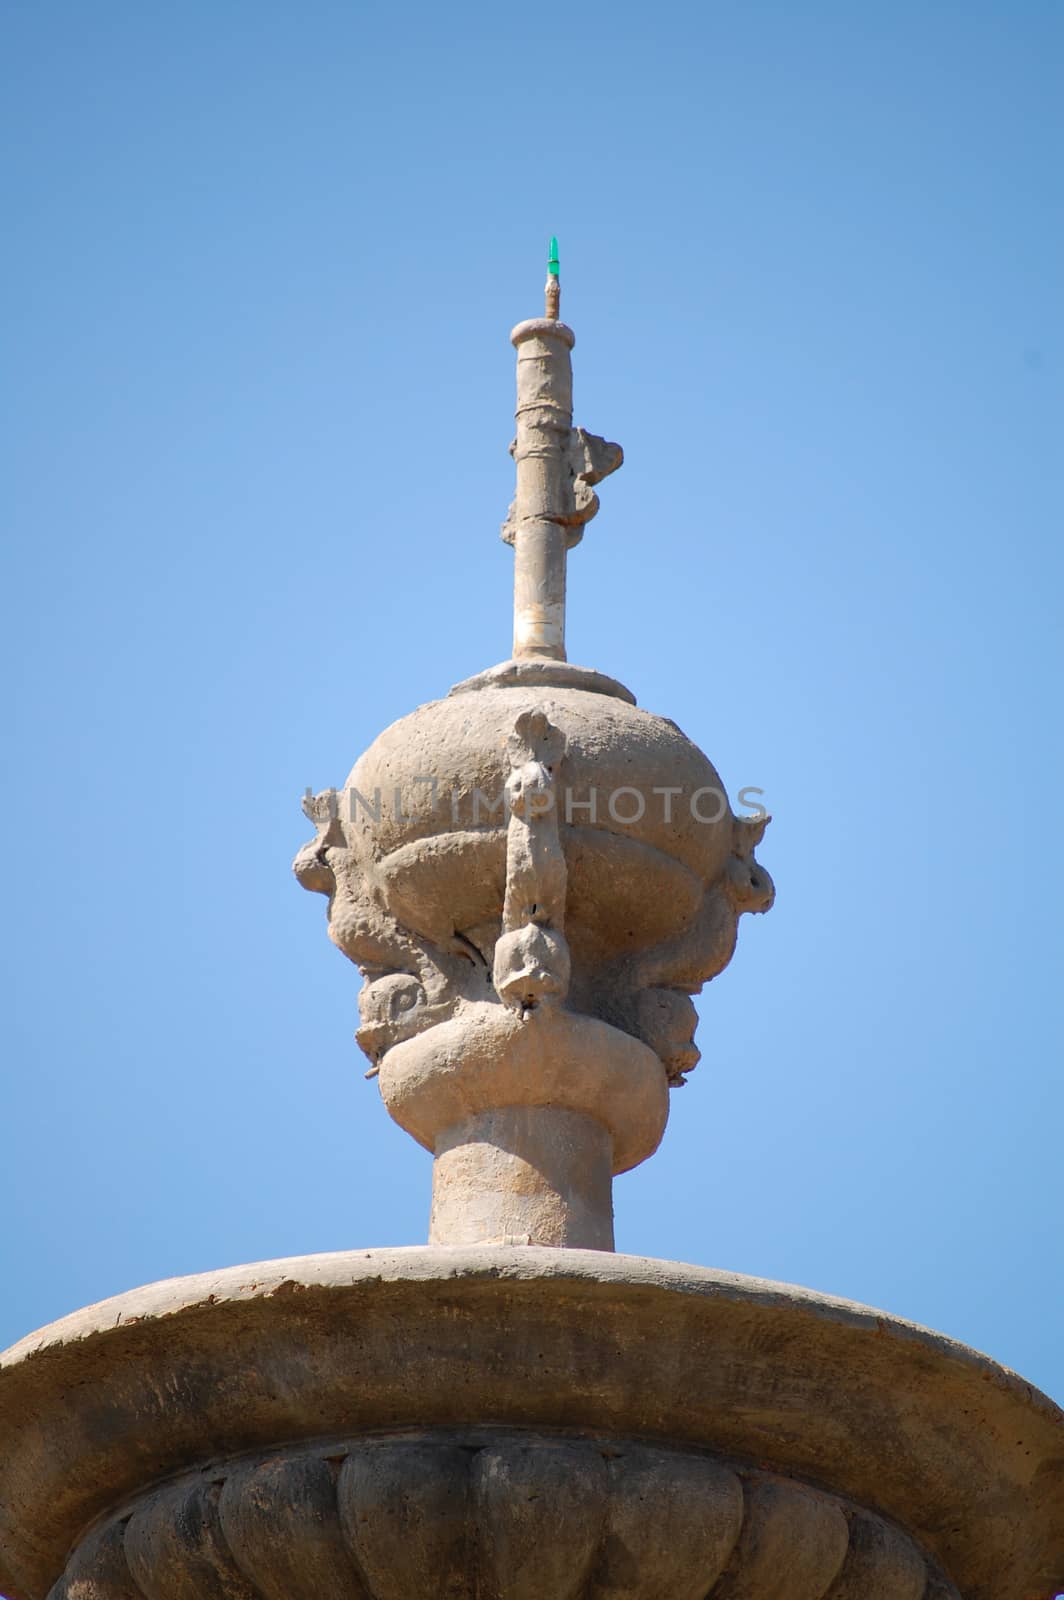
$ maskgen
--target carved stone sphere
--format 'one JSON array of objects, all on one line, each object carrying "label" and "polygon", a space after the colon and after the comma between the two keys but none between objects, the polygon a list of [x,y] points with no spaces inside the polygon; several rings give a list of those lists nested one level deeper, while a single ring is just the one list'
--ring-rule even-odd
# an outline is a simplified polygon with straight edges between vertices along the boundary
[{"label": "carved stone sphere", "polygon": [[[306,887],[328,894],[330,936],[367,977],[360,1042],[375,1062],[388,1047],[451,1016],[458,1005],[498,1000],[492,975],[508,892],[520,900],[524,921],[563,930],[572,964],[551,990],[574,1010],[607,1022],[652,1047],[674,1085],[697,1063],[693,996],[731,960],[741,912],[766,910],[774,897],[771,880],[753,857],[767,818],[735,817],[716,768],[673,722],[636,707],[622,685],[567,663],[510,663],[420,707],[385,730],[359,759],[340,794],[328,791],[308,805],[319,834],[297,857],[296,872]],[[521,875],[507,887],[507,843],[512,814],[531,823]],[[544,803],[552,810],[554,844],[540,859],[534,817]]]},{"label": "carved stone sphere", "polygon": [[720,779],[712,764],[675,724],[614,697],[572,688],[488,687],[424,705],[384,731],[354,766],[341,801],[342,825],[349,844],[363,861],[379,869],[394,913],[402,923],[432,939],[497,921],[503,897],[506,841],[507,738],[521,714],[542,708],[566,736],[566,750],[557,780],[559,819],[569,875],[566,929],[577,962],[625,956],[676,936],[693,922],[707,887],[721,878],[733,846],[734,818]]},{"label": "carved stone sphere", "polygon": [[[385,730],[355,765],[348,782],[370,797],[379,786],[382,794],[382,819],[374,828],[376,850],[385,855],[412,840],[445,833],[455,828],[505,826],[503,795],[509,771],[506,742],[520,716],[542,709],[567,737],[561,780],[561,822],[638,842],[680,862],[702,878],[713,877],[728,852],[730,811],[717,770],[675,724],[613,696],[562,687],[492,687],[458,694],[423,705]],[[396,816],[394,788],[400,786],[405,814]],[[367,806],[357,807],[363,827],[372,821]],[[438,787],[434,806],[428,779],[435,778]],[[481,791],[474,813],[474,791]]]}]

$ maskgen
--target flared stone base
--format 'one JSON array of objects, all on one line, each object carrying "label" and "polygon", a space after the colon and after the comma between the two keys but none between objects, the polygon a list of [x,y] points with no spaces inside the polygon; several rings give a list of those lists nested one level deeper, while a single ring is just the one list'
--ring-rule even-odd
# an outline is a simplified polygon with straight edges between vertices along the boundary
[{"label": "flared stone base", "polygon": [[858,1600],[1027,1600],[1054,1595],[1064,1582],[1064,1417],[1047,1399],[985,1357],[884,1314],[806,1291],[664,1262],[575,1250],[423,1247],[299,1258],[162,1283],[87,1309],[34,1335],[0,1358],[0,1589],[13,1600],[182,1600],[186,1597],[467,1597],[471,1600]]}]

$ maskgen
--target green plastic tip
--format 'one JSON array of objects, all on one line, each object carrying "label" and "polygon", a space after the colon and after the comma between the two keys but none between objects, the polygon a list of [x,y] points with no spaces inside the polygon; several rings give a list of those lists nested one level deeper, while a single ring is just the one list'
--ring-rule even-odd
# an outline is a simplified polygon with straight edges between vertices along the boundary
[{"label": "green plastic tip", "polygon": [[558,242],[556,237],[552,236],[550,240],[549,251],[548,271],[549,275],[557,277],[559,274],[559,261]]}]

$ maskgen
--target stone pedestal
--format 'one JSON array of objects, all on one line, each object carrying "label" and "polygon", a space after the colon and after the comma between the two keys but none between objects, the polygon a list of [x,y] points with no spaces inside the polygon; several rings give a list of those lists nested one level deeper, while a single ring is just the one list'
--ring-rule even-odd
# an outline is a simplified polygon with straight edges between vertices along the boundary
[{"label": "stone pedestal", "polygon": [[480,1600],[1027,1600],[1053,1595],[1064,1579],[1064,1417],[1048,1400],[983,1356],[886,1314],[798,1289],[669,1263],[591,1251],[440,1247],[358,1252],[268,1263],[155,1285],[84,1310],[9,1350],[0,1367],[0,1590],[15,1600],[410,1600],[418,1595]]}]

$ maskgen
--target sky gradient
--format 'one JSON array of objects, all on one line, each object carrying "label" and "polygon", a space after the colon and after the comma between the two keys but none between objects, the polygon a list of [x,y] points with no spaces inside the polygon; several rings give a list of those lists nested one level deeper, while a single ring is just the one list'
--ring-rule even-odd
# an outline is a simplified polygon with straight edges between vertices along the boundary
[{"label": "sky gradient", "polygon": [[169,1275],[303,1252],[422,1241],[427,1223],[430,1159],[388,1120],[355,1043],[358,976],[327,942],[323,901],[299,892],[288,865],[309,834],[299,796],[342,779],[384,725],[509,652],[512,554],[497,538],[512,492],[513,322],[539,313],[547,237],[560,237],[564,317],[575,329],[576,422],[624,444],[627,459],[569,568],[570,658],[613,674],[705,748],[730,789],[758,785],[774,818],[759,854],[778,885],[771,915],[745,919],[733,965],[700,997],[702,1064],[680,1094],[659,1156],[616,1184],[618,1248],[786,1280],[884,1307],[972,1343],[1064,1399],[1061,1269],[1061,473],[1061,124],[1064,12],[1054,3],[585,5],[543,13],[489,5],[10,5],[4,16],[6,675],[13,704],[7,735],[2,1345],[84,1303]]}]

